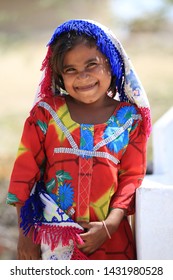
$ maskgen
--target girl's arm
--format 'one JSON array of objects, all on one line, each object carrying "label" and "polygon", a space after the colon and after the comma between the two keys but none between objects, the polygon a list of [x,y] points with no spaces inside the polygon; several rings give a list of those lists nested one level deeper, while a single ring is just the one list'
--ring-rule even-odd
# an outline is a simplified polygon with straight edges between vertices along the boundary
[{"label": "girl's arm", "polygon": [[40,259],[40,246],[33,243],[32,238],[32,232],[31,230],[27,237],[24,235],[20,225],[21,220],[20,217],[21,208],[25,202],[29,197],[33,187],[35,183],[40,179],[41,169],[45,160],[44,145],[45,134],[37,123],[41,123],[47,124],[47,120],[44,114],[44,112],[35,107],[26,121],[24,127],[21,140],[19,147],[17,157],[13,169],[10,181],[10,186],[9,186],[7,202],[9,204],[15,205],[17,210],[19,229],[19,236],[17,250],[18,259],[22,260],[29,259]]}]

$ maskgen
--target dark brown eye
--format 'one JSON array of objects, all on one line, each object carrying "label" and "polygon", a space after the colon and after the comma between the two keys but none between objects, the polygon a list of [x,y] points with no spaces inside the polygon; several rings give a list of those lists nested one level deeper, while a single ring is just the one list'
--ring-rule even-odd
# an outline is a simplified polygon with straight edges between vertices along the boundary
[{"label": "dark brown eye", "polygon": [[68,68],[64,70],[64,74],[74,74],[76,71],[76,69],[74,68]]}]

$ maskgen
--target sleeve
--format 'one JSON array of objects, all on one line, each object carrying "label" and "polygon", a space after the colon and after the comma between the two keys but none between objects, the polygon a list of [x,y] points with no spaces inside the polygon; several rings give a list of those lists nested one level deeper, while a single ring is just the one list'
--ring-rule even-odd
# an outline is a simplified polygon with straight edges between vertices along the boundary
[{"label": "sleeve", "polygon": [[43,165],[45,161],[44,145],[46,124],[46,118],[43,112],[44,111],[37,107],[32,110],[30,115],[26,121],[24,127],[17,155],[12,172],[8,192],[7,199],[7,203],[14,205],[17,203],[21,204],[25,202],[29,196],[32,189],[36,181],[40,180],[40,170]]},{"label": "sleeve", "polygon": [[127,210],[127,215],[132,215],[135,211],[135,191],[141,184],[146,172],[146,154],[147,138],[143,131],[142,126],[142,120],[136,122],[135,128],[130,134],[129,139],[129,143],[121,159],[119,167],[118,178],[118,187],[116,192],[111,199],[111,203],[110,208],[121,208]]}]

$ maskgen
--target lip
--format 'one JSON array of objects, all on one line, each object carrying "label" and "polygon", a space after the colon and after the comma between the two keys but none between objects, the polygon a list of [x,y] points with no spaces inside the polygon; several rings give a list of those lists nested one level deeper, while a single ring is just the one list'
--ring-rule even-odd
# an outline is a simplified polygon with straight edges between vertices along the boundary
[{"label": "lip", "polygon": [[87,91],[93,89],[97,84],[97,82],[87,85],[76,86],[75,89],[81,91]]}]

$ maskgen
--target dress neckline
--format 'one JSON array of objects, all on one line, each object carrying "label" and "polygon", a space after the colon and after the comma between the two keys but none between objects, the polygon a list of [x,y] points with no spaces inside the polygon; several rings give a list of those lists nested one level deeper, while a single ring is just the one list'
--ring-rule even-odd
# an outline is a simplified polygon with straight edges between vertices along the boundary
[{"label": "dress neckline", "polygon": [[95,123],[97,124],[89,123],[80,123],[74,120],[73,119],[72,117],[67,103],[65,97],[62,98],[64,104],[66,107],[67,113],[69,117],[72,122],[79,126],[86,125],[96,126],[95,127],[103,126],[107,125],[112,117],[112,115],[113,117],[120,108],[121,107],[123,106],[121,105],[126,105],[124,104],[128,102],[119,102],[119,103],[116,107],[111,115],[108,119],[108,120],[102,123]]}]

